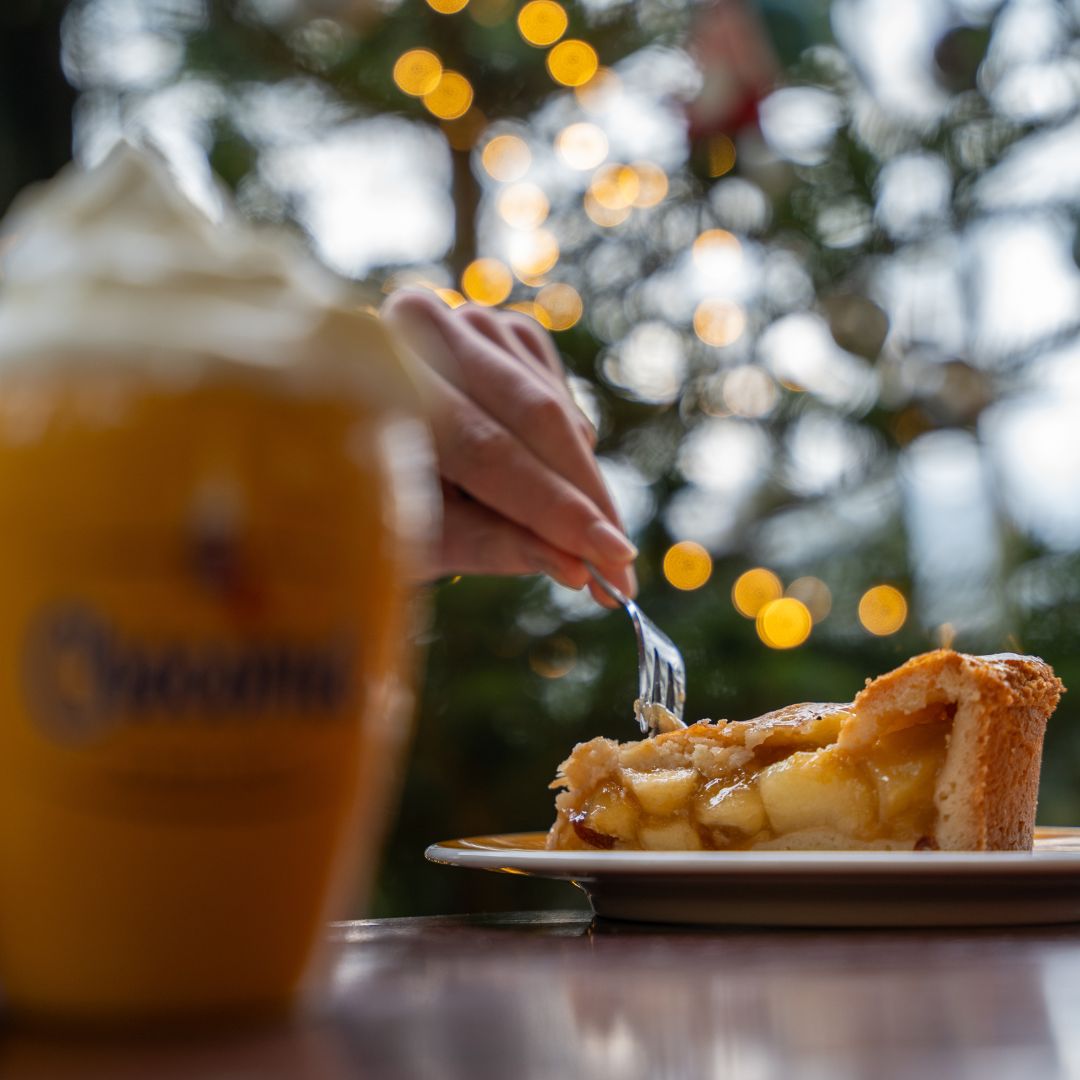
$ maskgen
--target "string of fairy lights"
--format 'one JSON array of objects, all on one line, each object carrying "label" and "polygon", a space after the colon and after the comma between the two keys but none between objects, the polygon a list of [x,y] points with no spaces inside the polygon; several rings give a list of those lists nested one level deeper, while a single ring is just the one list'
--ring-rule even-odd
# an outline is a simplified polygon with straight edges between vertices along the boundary
[{"label": "string of fairy lights", "polygon": [[[427,111],[440,122],[454,150],[479,149],[479,165],[497,186],[494,209],[512,233],[506,259],[483,254],[463,269],[458,288],[432,288],[452,308],[468,301],[484,306],[501,306],[525,313],[556,333],[570,329],[583,317],[583,299],[573,285],[551,279],[561,255],[556,235],[545,226],[552,207],[547,193],[529,175],[534,162],[529,143],[517,134],[486,132],[487,121],[474,105],[474,88],[465,74],[446,68],[435,50],[415,47],[401,54],[393,66],[393,81],[402,93],[419,99]],[[609,141],[603,128],[590,120],[577,120],[560,129],[553,142],[554,155],[565,168],[590,175],[581,200],[584,213],[600,229],[616,229],[634,214],[660,205],[669,193],[669,178],[661,166],[651,161],[612,162]],[[730,595],[737,613],[752,621],[762,644],[779,651],[799,647],[831,612],[833,598],[826,583],[813,576],[799,577],[786,586],[773,571],[757,566],[738,576]],[[528,0],[516,14],[517,31],[530,46],[546,50],[543,62],[555,86],[572,91],[585,114],[596,113],[604,99],[619,92],[619,75],[600,65],[596,50],[585,40],[565,37],[570,22],[566,10],[557,0]],[[723,350],[739,340],[747,328],[747,313],[735,300],[719,291],[700,300],[692,315],[692,330],[704,345]],[[726,372],[723,406],[727,414],[753,419],[768,415],[780,394],[772,377],[756,368],[743,364]],[[901,630],[908,616],[906,597],[893,585],[881,584],[865,590],[858,603],[858,621],[871,635],[888,636]],[[692,240],[690,257],[706,279],[729,277],[742,258],[742,241],[726,229],[709,228]],[[665,579],[676,589],[693,592],[711,579],[714,560],[702,545],[685,539],[670,546],[662,562]],[[717,135],[707,145],[707,170],[711,178],[723,176],[736,166],[736,148],[729,136]],[[425,0],[435,12],[455,16],[479,0]],[[537,674],[558,679],[573,666],[573,656],[537,667]],[[518,283],[535,291],[530,299],[509,301]],[[803,388],[781,380],[793,392]]]}]

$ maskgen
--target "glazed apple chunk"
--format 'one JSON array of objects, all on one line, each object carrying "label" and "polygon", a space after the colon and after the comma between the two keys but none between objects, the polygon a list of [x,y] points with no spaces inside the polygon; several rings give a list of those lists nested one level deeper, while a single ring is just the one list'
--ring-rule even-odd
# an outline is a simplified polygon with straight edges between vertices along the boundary
[{"label": "glazed apple chunk", "polygon": [[1030,847],[1043,731],[1061,688],[1049,667],[1036,658],[1012,656],[972,657],[941,650],[915,659],[874,681],[850,704],[799,704],[748,721],[716,724],[706,721],[637,742],[620,744],[603,738],[580,744],[563,764],[555,784],[557,817],[548,837],[548,847],[566,849],[738,850],[759,849],[1020,849]]},{"label": "glazed apple chunk", "polygon": [[679,741],[691,748],[686,765],[658,763],[679,756],[660,744],[641,743],[623,753],[609,776],[566,815],[575,841],[561,846],[671,850],[762,848],[777,846],[912,847],[926,840],[928,810],[947,742],[947,722],[929,717],[917,726],[884,737],[866,754],[855,756],[834,744],[841,724],[848,714],[844,706],[800,706],[770,727],[694,725]]}]

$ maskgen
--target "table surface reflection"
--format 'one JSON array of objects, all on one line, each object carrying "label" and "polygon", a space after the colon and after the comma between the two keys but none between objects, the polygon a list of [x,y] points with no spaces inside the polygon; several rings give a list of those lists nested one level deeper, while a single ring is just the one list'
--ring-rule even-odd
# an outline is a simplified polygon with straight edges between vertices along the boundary
[{"label": "table surface reflection", "polygon": [[599,922],[579,913],[538,912],[480,916],[358,921],[334,928],[339,951],[328,1002],[319,1011],[281,1026],[213,1033],[68,1041],[45,1033],[7,1032],[0,1051],[0,1074],[7,1080],[89,1078],[356,1078],[621,1078],[625,1080],[672,1078],[872,1077],[1031,1078],[1080,1076],[1080,927],[955,931],[867,931],[685,930]]}]

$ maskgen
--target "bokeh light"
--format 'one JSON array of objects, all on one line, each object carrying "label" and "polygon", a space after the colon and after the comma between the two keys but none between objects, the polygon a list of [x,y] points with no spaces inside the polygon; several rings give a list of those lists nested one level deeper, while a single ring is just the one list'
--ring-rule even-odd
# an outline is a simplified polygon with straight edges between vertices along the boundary
[{"label": "bokeh light", "polygon": [[545,310],[539,306],[536,302],[530,301],[519,301],[506,305],[506,310],[514,311],[526,315],[539,323],[547,329],[551,329],[550,321]]},{"label": "bokeh light", "polygon": [[638,178],[639,188],[632,205],[638,208],[648,208],[658,205],[667,195],[669,188],[669,182],[666,172],[659,166],[651,162],[644,161],[634,163],[633,168]]},{"label": "bokeh light", "polygon": [[427,4],[435,11],[441,14],[454,14],[463,10],[467,5],[470,0],[426,0]]},{"label": "bokeh light", "polygon": [[411,96],[422,97],[436,89],[443,75],[443,68],[440,59],[434,52],[424,49],[414,49],[403,53],[396,61],[393,70],[393,79],[398,88]]},{"label": "bokeh light", "polygon": [[698,305],[693,315],[693,324],[695,332],[701,340],[707,344],[719,347],[724,347],[732,344],[742,335],[746,324],[746,317],[741,307],[732,301],[716,298],[707,298]]},{"label": "bokeh light", "polygon": [[425,106],[434,116],[446,120],[454,120],[464,115],[470,108],[473,98],[473,88],[466,77],[457,72],[444,70],[436,86],[422,97]]},{"label": "bokeh light", "polygon": [[560,252],[558,242],[552,233],[544,228],[514,236],[510,246],[510,263],[516,275],[527,284],[542,276],[554,267],[559,258]]},{"label": "bokeh light", "polygon": [[619,225],[629,217],[631,210],[629,205],[616,209],[610,209],[600,204],[591,191],[587,191],[584,197],[583,203],[586,214],[594,223],[602,227],[609,228]]},{"label": "bokeh light", "polygon": [[887,636],[895,633],[901,629],[906,621],[908,610],[907,601],[901,592],[893,586],[883,584],[871,588],[864,593],[859,602],[858,609],[859,620],[865,629],[877,636]]},{"label": "bokeh light", "polygon": [[503,189],[499,194],[496,205],[500,217],[510,226],[520,229],[533,229],[542,224],[549,214],[550,205],[546,195],[538,185],[528,182],[519,182]]},{"label": "bokeh light", "polygon": [[801,601],[791,597],[785,597],[768,602],[762,607],[756,617],[755,624],[758,635],[762,642],[771,648],[780,650],[794,648],[804,643],[809,636],[813,625],[813,621],[809,611]]},{"label": "bokeh light", "polygon": [[546,317],[548,328],[557,331],[567,330],[579,321],[583,312],[583,304],[579,293],[570,285],[562,283],[553,283],[540,289],[536,297],[536,307],[542,311]]},{"label": "bokeh light", "polygon": [[596,125],[588,122],[579,122],[569,125],[560,131],[555,140],[556,151],[560,159],[571,168],[583,171],[594,169],[602,163],[607,156],[609,147],[608,140],[603,130]]},{"label": "bokeh light", "polygon": [[741,253],[741,243],[735,235],[725,229],[710,229],[700,234],[695,240],[692,247],[692,257],[698,268],[707,269],[718,259],[723,258],[738,257]]},{"label": "bokeh light", "polygon": [[530,0],[520,11],[517,18],[517,24],[520,34],[529,44],[545,47],[554,44],[565,32],[568,25],[568,17],[562,6],[553,0]]},{"label": "bokeh light", "polygon": [[738,577],[732,588],[732,601],[737,611],[746,618],[755,618],[765,605],[783,597],[783,586],[776,574],[766,568],[758,567],[746,571]]},{"label": "bokeh light", "polygon": [[479,258],[468,265],[462,275],[462,289],[466,297],[476,303],[486,306],[497,306],[507,299],[513,286],[513,279],[509,269],[503,262],[494,258]]},{"label": "bokeh light", "polygon": [[450,288],[442,288],[440,287],[433,290],[449,307],[454,308],[458,307],[466,302],[465,296],[457,290]]},{"label": "bokeh light", "polygon": [[562,634],[536,643],[528,654],[529,666],[534,673],[545,679],[560,679],[572,671],[577,661],[577,647],[571,639]]},{"label": "bokeh light", "polygon": [[712,574],[712,558],[703,546],[693,541],[681,541],[668,548],[663,560],[663,572],[666,579],[675,588],[685,591],[695,590],[706,584]]},{"label": "bokeh light", "polygon": [[719,134],[709,139],[708,146],[708,172],[711,178],[721,177],[733,169],[736,161],[736,148],[732,140],[726,134]]},{"label": "bokeh light", "polygon": [[827,618],[832,608],[832,597],[831,592],[825,582],[814,576],[803,576],[792,581],[786,591],[786,595],[802,602],[808,609],[815,625]]},{"label": "bokeh light", "polygon": [[486,172],[494,179],[500,182],[511,183],[521,179],[528,171],[531,165],[532,155],[527,143],[518,136],[508,134],[495,136],[485,145],[481,154],[481,162]]},{"label": "bokeh light", "polygon": [[549,73],[554,81],[566,86],[573,87],[584,85],[594,76],[599,66],[597,54],[594,48],[586,42],[576,39],[569,39],[554,46],[548,54],[546,62]]},{"label": "bokeh light", "polygon": [[622,210],[632,206],[640,191],[640,180],[636,169],[626,165],[613,163],[598,169],[590,185],[589,192],[600,206],[609,210]]}]

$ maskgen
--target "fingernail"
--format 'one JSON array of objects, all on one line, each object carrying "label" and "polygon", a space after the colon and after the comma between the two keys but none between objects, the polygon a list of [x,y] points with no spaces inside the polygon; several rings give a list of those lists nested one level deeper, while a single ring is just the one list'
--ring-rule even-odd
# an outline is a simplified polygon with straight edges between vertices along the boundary
[{"label": "fingernail", "polygon": [[628,563],[637,557],[638,552],[635,546],[620,532],[606,521],[595,521],[588,527],[586,535],[590,548],[589,556],[598,561],[607,561],[619,563]]},{"label": "fingernail", "polygon": [[627,565],[625,571],[627,578],[627,595],[632,598],[637,596],[638,589],[638,582],[635,571],[632,565]]}]

